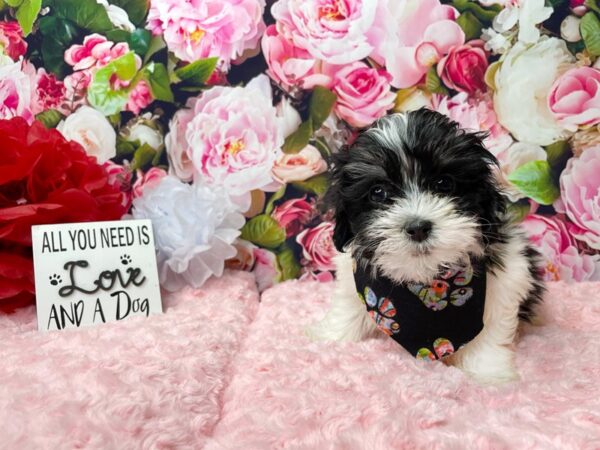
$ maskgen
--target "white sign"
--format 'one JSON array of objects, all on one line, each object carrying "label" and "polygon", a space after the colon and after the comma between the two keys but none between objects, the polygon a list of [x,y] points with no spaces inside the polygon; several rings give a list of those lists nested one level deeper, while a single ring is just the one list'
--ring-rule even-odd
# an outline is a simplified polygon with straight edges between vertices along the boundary
[{"label": "white sign", "polygon": [[32,237],[38,326],[38,330],[60,330],[121,320],[129,317],[161,313],[162,309],[152,226],[150,220],[126,220],[116,221],[32,226]]}]

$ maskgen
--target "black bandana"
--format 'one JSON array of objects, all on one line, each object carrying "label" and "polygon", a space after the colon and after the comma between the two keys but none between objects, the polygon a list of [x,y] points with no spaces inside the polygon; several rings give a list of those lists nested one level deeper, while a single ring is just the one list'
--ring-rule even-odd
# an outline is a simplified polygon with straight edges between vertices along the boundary
[{"label": "black bandana", "polygon": [[466,263],[441,270],[438,276],[429,284],[410,282],[399,285],[380,274],[375,278],[371,277],[371,268],[360,264],[356,264],[354,275],[359,296],[365,304],[368,311],[380,330],[387,334],[413,355],[420,359],[437,359],[453,352],[471,340],[482,330],[486,283],[485,266],[481,261],[472,260]]}]

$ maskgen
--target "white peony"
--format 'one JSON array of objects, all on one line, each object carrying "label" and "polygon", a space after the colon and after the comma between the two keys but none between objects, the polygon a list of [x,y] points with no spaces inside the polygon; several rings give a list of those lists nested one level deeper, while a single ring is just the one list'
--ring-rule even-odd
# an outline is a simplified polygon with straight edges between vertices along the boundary
[{"label": "white peony", "polygon": [[498,180],[508,198],[513,202],[525,197],[513,184],[508,181],[508,176],[518,168],[532,161],[547,161],[547,154],[543,148],[537,145],[529,144],[521,142],[516,142],[497,156],[500,166],[500,171],[498,174]]},{"label": "white peony", "polygon": [[507,52],[495,76],[494,108],[501,125],[508,129],[517,140],[545,146],[569,136],[569,132],[556,121],[549,109],[546,99],[555,80],[575,62],[575,58],[567,49],[565,42],[559,39],[542,37],[538,43],[532,46],[518,43]]},{"label": "white peony", "polygon": [[226,260],[235,256],[237,251],[233,245],[245,221],[237,206],[233,203],[223,187],[198,184],[187,184],[172,176],[165,176],[157,185],[144,189],[144,195],[133,200],[132,216],[136,219],[150,219],[153,225],[157,250],[157,260],[161,285],[169,291],[175,291],[187,285],[199,288],[209,277],[222,275]]},{"label": "white peony", "polygon": [[116,133],[112,126],[104,115],[100,112],[91,107],[84,105],[58,124],[57,129],[66,139],[75,141],[82,145],[88,155],[96,157],[98,163],[102,164],[116,156]]}]

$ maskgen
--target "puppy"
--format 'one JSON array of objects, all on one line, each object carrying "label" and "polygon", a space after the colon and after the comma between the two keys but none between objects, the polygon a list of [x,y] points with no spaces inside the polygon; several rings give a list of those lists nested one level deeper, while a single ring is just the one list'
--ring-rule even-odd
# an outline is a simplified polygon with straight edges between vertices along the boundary
[{"label": "puppy", "polygon": [[[362,133],[351,146],[334,155],[331,174],[331,185],[326,197],[335,214],[334,244],[341,253],[337,258],[337,283],[331,308],[322,321],[309,328],[308,334],[315,339],[356,341],[374,335],[379,327],[417,357],[441,359],[483,382],[498,383],[518,378],[514,363],[514,344],[520,320],[530,320],[545,291],[539,274],[537,253],[529,246],[526,238],[506,212],[507,203],[496,181],[497,160],[484,147],[481,134],[467,132],[441,114],[424,109],[413,112],[386,116]],[[414,296],[394,301],[391,296],[399,289]],[[458,343],[438,333],[438,326],[446,333],[456,333]],[[478,300],[476,290],[482,291]]]}]

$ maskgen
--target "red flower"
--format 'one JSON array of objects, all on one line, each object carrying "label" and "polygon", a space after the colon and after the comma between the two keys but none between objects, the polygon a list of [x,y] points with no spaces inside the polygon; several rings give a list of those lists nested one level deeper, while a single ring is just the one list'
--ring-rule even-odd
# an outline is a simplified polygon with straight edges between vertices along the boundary
[{"label": "red flower", "polygon": [[39,121],[30,126],[21,117],[8,120],[0,120],[0,140],[2,147],[0,154],[0,309],[8,309],[29,303],[33,300],[33,268],[31,256],[31,225],[43,224],[120,219],[126,211],[122,194],[117,186],[110,184],[106,170],[96,162],[95,158],[87,155],[79,143],[67,141],[57,130],[47,130]]},{"label": "red flower", "polygon": [[469,93],[473,93],[477,91],[485,91],[486,87],[485,82],[485,75],[488,65],[487,55],[484,50],[482,41],[472,41],[466,44],[452,48],[448,54],[439,62],[437,70],[445,85],[453,89]]},{"label": "red flower", "polygon": [[16,61],[20,56],[24,55],[27,49],[27,44],[22,35],[22,30],[17,21],[10,21],[8,22],[0,22],[0,46],[4,48],[4,52],[12,59]]}]

